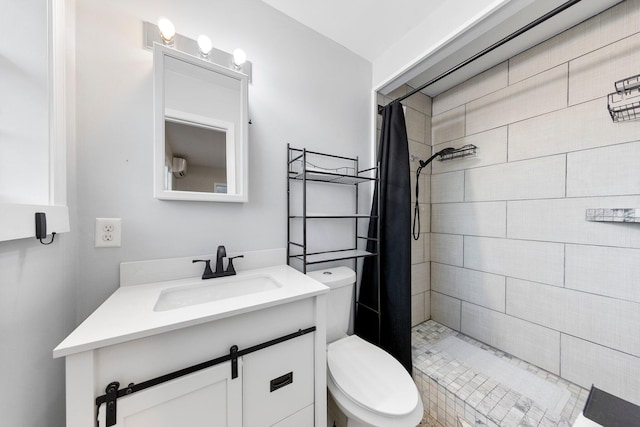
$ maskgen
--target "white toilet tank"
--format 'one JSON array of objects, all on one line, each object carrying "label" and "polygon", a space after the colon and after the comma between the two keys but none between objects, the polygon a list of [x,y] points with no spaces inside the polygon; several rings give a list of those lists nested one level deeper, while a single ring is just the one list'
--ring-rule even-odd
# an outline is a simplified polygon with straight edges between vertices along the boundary
[{"label": "white toilet tank", "polygon": [[354,297],[356,276],[354,271],[347,267],[337,267],[328,269],[320,270],[307,273],[307,275],[331,288],[327,300],[327,342],[330,343],[347,335],[352,312],[354,307]]}]

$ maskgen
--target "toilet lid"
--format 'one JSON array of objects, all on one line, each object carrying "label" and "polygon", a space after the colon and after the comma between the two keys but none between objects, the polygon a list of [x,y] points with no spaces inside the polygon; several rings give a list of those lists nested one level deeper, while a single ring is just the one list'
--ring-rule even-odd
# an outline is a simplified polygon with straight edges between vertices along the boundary
[{"label": "toilet lid", "polygon": [[327,350],[328,372],[336,386],[350,399],[355,403],[373,412],[387,416],[397,416],[406,415],[416,408],[418,401],[417,390],[410,375],[399,362],[388,353],[356,336],[352,335],[329,344]]}]

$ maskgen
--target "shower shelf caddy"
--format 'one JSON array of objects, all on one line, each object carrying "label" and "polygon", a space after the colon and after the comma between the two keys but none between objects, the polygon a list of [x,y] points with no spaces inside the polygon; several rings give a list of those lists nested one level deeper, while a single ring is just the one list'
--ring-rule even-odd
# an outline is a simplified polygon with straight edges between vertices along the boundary
[{"label": "shower shelf caddy", "polygon": [[[369,257],[377,257],[377,253],[369,252],[358,248],[359,241],[367,241],[368,237],[358,235],[358,220],[378,218],[374,215],[358,213],[358,184],[375,182],[378,180],[376,167],[360,171],[358,167],[358,158],[351,158],[294,148],[288,144],[287,211],[288,215],[287,238],[287,257],[289,265],[294,258],[301,262],[302,272],[306,274],[308,265]],[[307,241],[307,230],[309,220],[327,220],[330,219],[354,219],[354,238],[352,247],[327,251],[309,252],[309,245]],[[347,214],[321,213],[308,213],[307,208],[307,197],[310,190],[310,183],[321,183],[337,185],[352,185],[355,202],[355,212]],[[292,215],[291,186],[292,181],[300,181],[302,188],[301,213]],[[302,241],[293,241],[291,237],[292,233],[292,224],[295,220],[301,222],[302,232]],[[322,162],[322,159],[347,164],[329,168],[314,166],[310,160]],[[292,253],[293,248],[297,249],[296,254]]]},{"label": "shower shelf caddy", "polygon": [[585,220],[596,222],[613,222],[636,223],[640,223],[640,209],[636,208],[590,208],[586,209]]},{"label": "shower shelf caddy", "polygon": [[615,87],[616,91],[608,95],[608,103],[607,107],[613,122],[619,122],[631,120],[640,119],[640,75],[636,75],[616,82]]}]

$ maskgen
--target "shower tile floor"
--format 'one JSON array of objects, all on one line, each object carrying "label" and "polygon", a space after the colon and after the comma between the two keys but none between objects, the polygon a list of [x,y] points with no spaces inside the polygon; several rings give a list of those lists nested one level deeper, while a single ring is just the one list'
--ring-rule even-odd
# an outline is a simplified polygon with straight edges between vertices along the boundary
[{"label": "shower tile floor", "polygon": [[[419,427],[498,427],[566,427],[570,427],[584,407],[589,391],[567,381],[557,376],[508,354],[484,344],[436,322],[429,320],[412,328],[413,377],[422,396],[426,414]],[[522,378],[529,378],[540,384],[564,395],[557,410],[551,410],[544,404],[520,387],[513,387],[487,374],[485,370],[451,355],[446,349],[445,340],[449,342],[461,340],[463,346],[471,345],[487,353],[482,355],[504,367],[509,364],[508,368],[516,372],[522,372]]]}]

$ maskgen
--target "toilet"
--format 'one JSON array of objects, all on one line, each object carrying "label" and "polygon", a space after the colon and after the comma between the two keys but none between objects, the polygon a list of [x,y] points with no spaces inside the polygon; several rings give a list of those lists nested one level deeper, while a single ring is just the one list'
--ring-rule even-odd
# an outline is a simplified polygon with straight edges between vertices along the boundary
[{"label": "toilet", "polygon": [[416,427],[423,417],[423,405],[418,391],[410,375],[398,361],[385,351],[355,335],[347,335],[352,310],[356,278],[354,270],[345,267],[337,267],[308,273],[309,276],[329,287],[327,306],[327,385],[330,395],[347,418],[347,427],[375,426],[380,427]]}]

